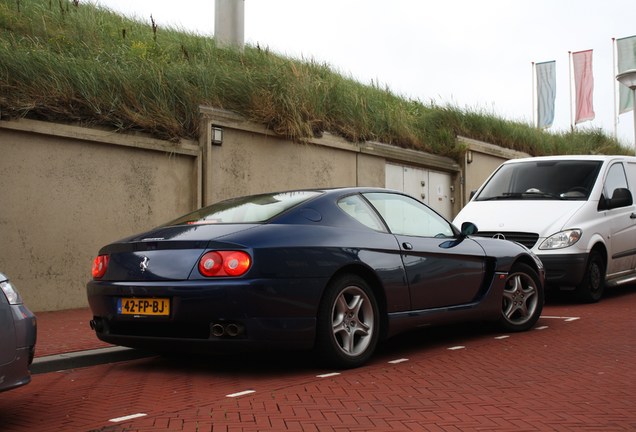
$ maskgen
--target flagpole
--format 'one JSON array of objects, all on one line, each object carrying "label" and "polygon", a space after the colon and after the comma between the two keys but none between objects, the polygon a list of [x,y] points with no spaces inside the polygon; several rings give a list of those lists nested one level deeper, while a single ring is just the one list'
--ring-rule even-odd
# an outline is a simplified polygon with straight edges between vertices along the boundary
[{"label": "flagpole", "polygon": [[614,126],[614,139],[618,140],[617,132],[618,124],[619,118],[618,120],[617,107],[617,97],[616,97],[618,85],[616,78],[617,73],[616,58],[616,39],[612,37],[612,46],[613,62],[612,64],[613,68],[612,83],[613,87],[614,109],[614,116],[613,120]]},{"label": "flagpole", "polygon": [[531,76],[532,101],[532,123],[533,127],[537,127],[538,125],[536,124],[535,115],[535,66],[535,62],[531,62],[532,67]]},{"label": "flagpole", "polygon": [[570,113],[571,127],[571,131],[574,131],[573,105],[572,102],[572,52],[568,50],[569,62],[568,60],[569,66],[569,85]]}]

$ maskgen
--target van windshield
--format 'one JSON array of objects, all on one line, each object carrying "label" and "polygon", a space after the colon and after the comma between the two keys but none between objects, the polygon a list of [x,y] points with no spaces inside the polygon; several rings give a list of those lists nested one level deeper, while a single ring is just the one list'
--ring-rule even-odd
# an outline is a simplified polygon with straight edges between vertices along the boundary
[{"label": "van windshield", "polygon": [[491,178],[476,198],[475,201],[496,200],[587,200],[601,168],[602,161],[568,160],[543,161],[532,161],[502,165]]}]

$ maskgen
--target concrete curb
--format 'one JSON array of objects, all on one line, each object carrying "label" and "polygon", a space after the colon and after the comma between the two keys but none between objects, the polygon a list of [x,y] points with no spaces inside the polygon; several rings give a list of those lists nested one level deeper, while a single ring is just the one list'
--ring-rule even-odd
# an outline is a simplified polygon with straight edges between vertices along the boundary
[{"label": "concrete curb", "polygon": [[157,355],[148,352],[130,348],[117,346],[90,350],[73,352],[35,358],[30,368],[32,374],[38,374],[96,365],[137,359]]}]

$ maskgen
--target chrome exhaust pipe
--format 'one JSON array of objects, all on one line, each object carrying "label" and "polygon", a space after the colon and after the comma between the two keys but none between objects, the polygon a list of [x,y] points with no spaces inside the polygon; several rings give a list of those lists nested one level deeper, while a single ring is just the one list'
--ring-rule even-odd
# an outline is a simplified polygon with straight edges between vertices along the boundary
[{"label": "chrome exhaust pipe", "polygon": [[227,333],[227,335],[231,337],[235,337],[239,335],[242,331],[241,330],[243,329],[236,324],[232,323],[227,325],[226,329]]},{"label": "chrome exhaust pipe", "polygon": [[216,323],[211,326],[211,334],[216,337],[222,337],[225,333],[225,329],[223,326],[223,325]]}]

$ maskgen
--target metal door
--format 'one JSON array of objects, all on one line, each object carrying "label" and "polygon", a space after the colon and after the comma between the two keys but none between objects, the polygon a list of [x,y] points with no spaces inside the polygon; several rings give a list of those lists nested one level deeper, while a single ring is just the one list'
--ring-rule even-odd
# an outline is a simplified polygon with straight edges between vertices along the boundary
[{"label": "metal door", "polygon": [[450,220],[452,217],[452,205],[453,201],[452,192],[452,180],[450,174],[427,170],[420,168],[387,163],[385,170],[385,184],[387,188],[400,191],[414,197],[428,205],[443,216]]},{"label": "metal door", "polygon": [[452,184],[451,177],[449,174],[432,171],[430,171],[428,176],[429,182],[429,188],[428,193],[429,199],[427,204],[441,215],[450,220],[452,219],[452,205],[454,199],[452,195]]}]

